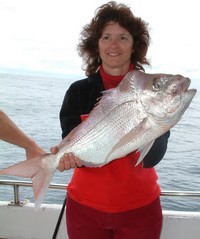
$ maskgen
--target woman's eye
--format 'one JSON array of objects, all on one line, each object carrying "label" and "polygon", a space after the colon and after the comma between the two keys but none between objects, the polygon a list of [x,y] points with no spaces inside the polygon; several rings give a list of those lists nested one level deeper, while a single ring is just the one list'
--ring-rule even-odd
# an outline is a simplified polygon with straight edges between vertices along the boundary
[{"label": "woman's eye", "polygon": [[102,39],[105,40],[109,40],[111,38],[108,36],[103,36]]},{"label": "woman's eye", "polygon": [[127,40],[129,39],[125,36],[121,36],[121,40]]}]

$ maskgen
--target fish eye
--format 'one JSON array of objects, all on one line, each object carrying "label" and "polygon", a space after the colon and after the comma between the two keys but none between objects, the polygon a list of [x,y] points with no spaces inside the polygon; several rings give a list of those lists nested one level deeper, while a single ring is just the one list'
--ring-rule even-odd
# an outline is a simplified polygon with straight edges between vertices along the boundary
[{"label": "fish eye", "polygon": [[162,89],[163,85],[163,84],[159,79],[155,79],[152,86],[153,90],[158,91]]}]

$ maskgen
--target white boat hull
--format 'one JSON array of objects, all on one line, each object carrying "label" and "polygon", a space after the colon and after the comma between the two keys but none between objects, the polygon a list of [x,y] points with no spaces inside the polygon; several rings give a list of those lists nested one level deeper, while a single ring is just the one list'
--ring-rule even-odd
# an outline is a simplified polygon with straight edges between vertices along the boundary
[{"label": "white boat hull", "polygon": [[[28,203],[22,207],[18,206],[9,206],[8,204],[9,202],[4,201],[0,201],[0,238],[19,239],[48,239],[52,238],[54,231],[60,212],[62,205],[52,204],[44,204],[36,211],[33,203]],[[189,212],[167,211],[163,211],[164,218],[161,239],[200,239],[200,212]],[[57,237],[57,239],[67,239],[65,216],[64,215],[62,220]]]}]

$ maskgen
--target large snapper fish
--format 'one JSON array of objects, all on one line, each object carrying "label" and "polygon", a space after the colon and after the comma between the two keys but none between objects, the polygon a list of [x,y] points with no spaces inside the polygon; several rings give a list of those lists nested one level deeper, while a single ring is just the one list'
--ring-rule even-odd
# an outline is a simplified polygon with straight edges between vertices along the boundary
[{"label": "large snapper fish", "polygon": [[57,168],[60,159],[65,153],[72,152],[75,156],[80,158],[83,164],[88,167],[100,167],[107,164],[113,160],[120,158],[136,150],[140,150],[140,156],[136,165],[141,162],[153,144],[156,138],[162,135],[178,123],[186,109],[187,109],[196,93],[196,89],[189,89],[188,90],[191,80],[180,75],[158,74],[149,74],[139,71],[130,71],[124,78],[120,84],[116,88],[103,92],[103,95],[99,102],[92,111],[87,119],[78,126],[67,136],[63,139],[59,145],[57,154],[47,154],[28,160],[23,161],[0,171],[0,174],[9,174],[23,177],[32,178],[35,203],[36,207],[39,207],[43,200],[53,175]]}]

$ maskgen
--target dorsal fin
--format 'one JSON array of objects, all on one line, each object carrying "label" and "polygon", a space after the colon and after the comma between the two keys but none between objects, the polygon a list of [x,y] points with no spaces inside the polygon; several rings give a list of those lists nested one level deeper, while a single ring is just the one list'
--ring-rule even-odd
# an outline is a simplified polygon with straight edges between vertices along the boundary
[{"label": "dorsal fin", "polygon": [[118,86],[119,87],[117,87],[120,92],[129,91],[127,90],[132,90],[134,89],[136,85],[135,82],[136,84],[136,80],[135,73],[138,71],[134,70],[129,72],[128,72]]}]

